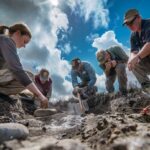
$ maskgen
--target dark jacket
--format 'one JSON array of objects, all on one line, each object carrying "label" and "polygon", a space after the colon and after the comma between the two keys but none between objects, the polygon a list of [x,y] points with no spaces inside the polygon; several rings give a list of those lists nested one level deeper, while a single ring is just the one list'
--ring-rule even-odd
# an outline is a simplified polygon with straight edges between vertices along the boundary
[{"label": "dark jacket", "polygon": [[42,83],[40,79],[40,75],[35,75],[35,83],[40,91],[42,92],[42,94],[48,98],[50,98],[52,93],[52,81],[49,77],[49,81],[48,79],[45,83]]}]

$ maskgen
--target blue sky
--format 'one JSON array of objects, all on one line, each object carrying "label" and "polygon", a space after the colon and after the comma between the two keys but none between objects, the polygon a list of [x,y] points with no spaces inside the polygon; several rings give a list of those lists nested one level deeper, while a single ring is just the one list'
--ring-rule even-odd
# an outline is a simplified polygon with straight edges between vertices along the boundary
[{"label": "blue sky", "polygon": [[[25,69],[29,70],[37,74],[40,68],[45,67],[50,71],[53,82],[53,98],[63,97],[70,95],[72,90],[72,86],[70,80],[70,61],[73,57],[77,57],[90,62],[96,71],[97,75],[97,81],[96,85],[98,86],[100,92],[105,90],[105,77],[102,71],[99,67],[96,59],[95,54],[98,49],[105,49],[111,46],[116,45],[120,45],[129,55],[130,44],[129,40],[130,36],[130,32],[127,28],[122,26],[123,18],[124,14],[128,9],[133,8],[138,9],[140,13],[143,18],[149,18],[150,15],[149,10],[150,2],[147,0],[121,0],[123,1],[115,0],[4,0],[0,0],[0,24],[10,25],[18,21],[22,21],[28,24],[31,29],[33,37],[32,40],[25,49],[22,49],[18,51],[21,61]],[[128,76],[129,82],[137,82],[136,80],[130,72],[128,72]]]}]

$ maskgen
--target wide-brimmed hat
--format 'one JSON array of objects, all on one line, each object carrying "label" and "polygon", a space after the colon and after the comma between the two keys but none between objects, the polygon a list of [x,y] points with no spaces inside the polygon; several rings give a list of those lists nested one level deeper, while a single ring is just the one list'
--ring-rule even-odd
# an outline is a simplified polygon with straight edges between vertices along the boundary
[{"label": "wide-brimmed hat", "polygon": [[124,25],[127,23],[132,21],[135,17],[139,15],[139,14],[138,10],[134,9],[129,9],[125,14],[123,24]]}]

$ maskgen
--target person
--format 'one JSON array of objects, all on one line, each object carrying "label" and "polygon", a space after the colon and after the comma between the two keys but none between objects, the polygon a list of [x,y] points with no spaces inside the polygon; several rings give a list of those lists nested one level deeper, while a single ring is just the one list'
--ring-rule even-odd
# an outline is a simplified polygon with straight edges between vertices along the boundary
[{"label": "person", "polygon": [[49,76],[49,71],[48,70],[43,68],[44,69],[41,69],[39,73],[36,75],[35,76],[35,83],[38,88],[44,96],[46,96],[48,100],[50,99],[52,92],[52,81]]},{"label": "person", "polygon": [[128,62],[128,66],[129,70],[131,70],[136,77],[144,91],[148,92],[150,95],[150,80],[148,76],[150,73],[150,19],[142,19],[142,18],[139,13],[138,10],[134,9],[130,9],[125,13],[123,25],[125,25],[132,31],[130,39],[131,47],[131,54]]},{"label": "person", "polygon": [[[33,74],[25,72],[23,68],[17,53],[17,48],[25,47],[30,41],[32,36],[29,28],[26,24],[22,23],[16,23],[9,27],[5,26],[0,26],[0,34],[1,32],[0,39],[0,92],[4,94],[11,95],[17,94],[21,92],[22,90],[27,89],[31,92],[36,95],[41,104],[42,109],[43,108],[47,108],[48,106],[48,101],[46,97],[41,93],[28,75],[29,74],[30,76]],[[6,34],[7,31],[7,36]]]},{"label": "person", "polygon": [[99,63],[99,66],[103,69],[106,76],[106,80],[105,85],[106,83],[106,89],[108,92],[109,93],[114,93],[114,83],[117,75],[119,83],[119,90],[121,94],[125,95],[127,92],[127,81],[126,68],[126,64],[128,60],[128,57],[121,47],[117,46],[113,46],[105,50],[99,50],[96,54],[97,59]]},{"label": "person", "polygon": [[[83,61],[82,61],[78,58],[74,58],[71,62],[72,67],[71,72],[72,85],[74,89],[73,92],[73,93],[76,97],[78,92],[79,92],[81,96],[82,99],[85,99],[92,95],[95,95],[97,90],[97,88],[98,87],[94,86],[96,82],[96,76],[95,72],[93,68],[90,64],[90,63]],[[79,77],[80,81],[78,79]]]}]

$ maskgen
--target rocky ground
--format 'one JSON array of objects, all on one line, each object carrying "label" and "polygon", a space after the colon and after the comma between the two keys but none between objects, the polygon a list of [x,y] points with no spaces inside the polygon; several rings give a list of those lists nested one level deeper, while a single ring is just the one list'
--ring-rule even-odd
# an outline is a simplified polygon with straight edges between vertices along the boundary
[{"label": "rocky ground", "polygon": [[77,101],[71,98],[69,102],[60,102],[54,105],[51,105],[52,108],[57,108],[57,111],[52,111],[52,113],[47,116],[42,117],[38,114],[34,114],[36,107],[33,102],[30,98],[23,95],[20,97],[17,96],[10,99],[9,97],[0,94],[0,123],[11,123],[9,122],[19,123],[27,127],[29,134],[27,138],[23,140],[15,140],[0,142],[0,149],[5,150],[15,150],[19,149],[24,150],[150,150],[150,115],[143,115],[139,112],[145,107],[150,104],[150,98],[146,95],[139,91],[135,92],[131,92],[126,96],[121,96],[117,95],[113,96],[103,94],[99,94],[95,97],[88,98],[88,103],[90,107],[90,111],[85,115],[81,115]]}]

